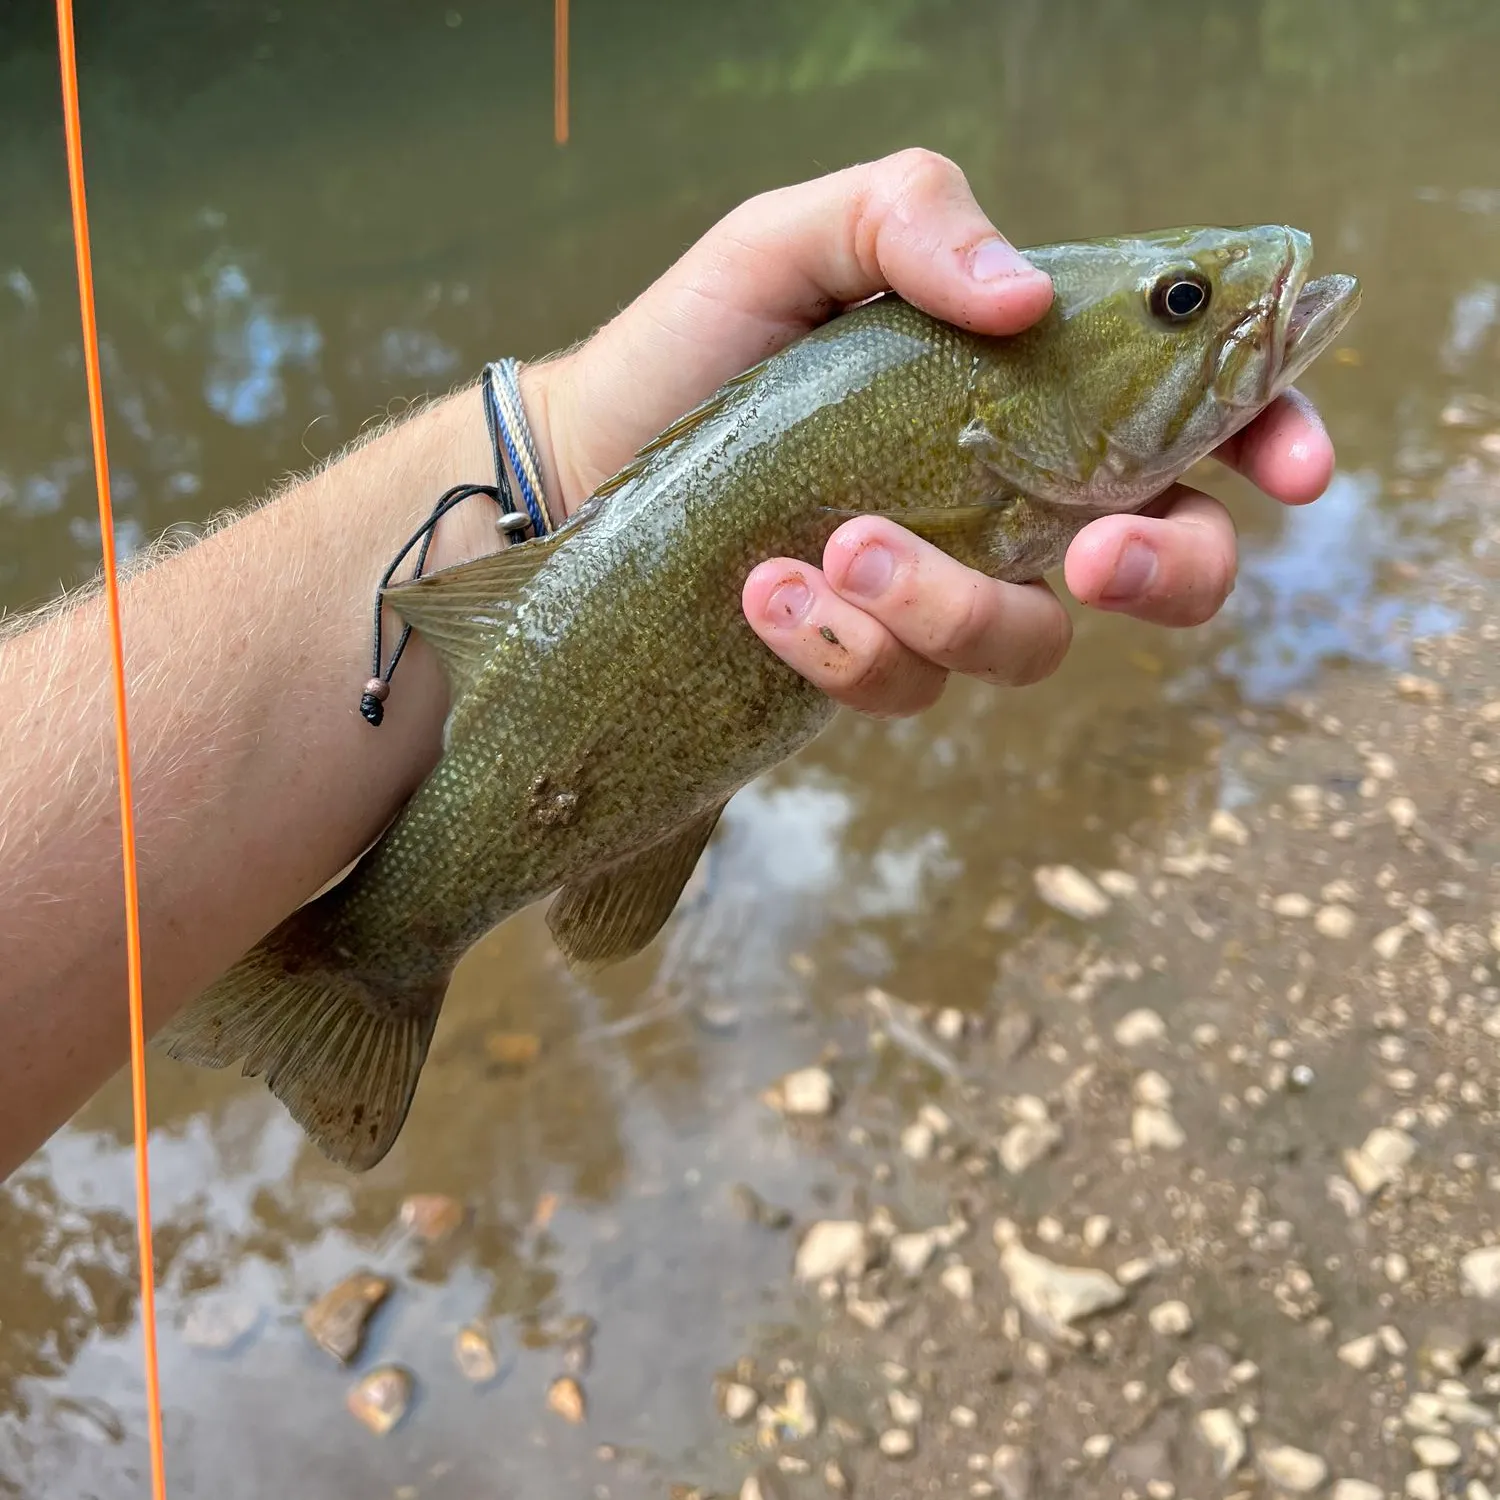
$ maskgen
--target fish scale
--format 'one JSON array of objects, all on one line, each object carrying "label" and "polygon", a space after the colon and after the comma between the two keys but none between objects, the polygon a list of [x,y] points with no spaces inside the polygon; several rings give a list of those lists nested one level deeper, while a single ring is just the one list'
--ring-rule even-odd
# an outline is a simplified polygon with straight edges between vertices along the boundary
[{"label": "fish scale", "polygon": [[348,878],[284,921],[161,1034],[157,1044],[181,1060],[261,1075],[326,1156],[361,1171],[383,1158],[405,1122],[453,969],[470,946],[509,917],[557,891],[547,922],[568,963],[585,972],[640,952],[667,921],[727,802],[738,789],[809,744],[835,716],[835,704],[766,648],[741,615],[742,580],[765,557],[819,560],[830,535],[853,514],[885,514],[991,578],[1023,583],[1058,565],[1076,532],[1103,513],[1138,510],[1266,405],[1335,337],[1358,304],[1358,284],[1338,275],[1307,283],[1308,237],[1280,225],[1240,229],[1192,229],[1035,248],[1027,256],[1053,277],[1054,305],[1033,328],[1003,339],[941,323],[891,293],[841,314],[737,378],[658,436],[556,533],[388,590],[386,601],[437,649],[450,681],[452,704],[439,763]]}]

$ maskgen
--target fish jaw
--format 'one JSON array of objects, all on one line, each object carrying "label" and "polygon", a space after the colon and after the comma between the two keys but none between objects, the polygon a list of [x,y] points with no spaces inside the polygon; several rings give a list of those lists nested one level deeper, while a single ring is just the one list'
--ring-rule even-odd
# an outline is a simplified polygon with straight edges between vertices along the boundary
[{"label": "fish jaw", "polygon": [[1284,245],[1280,267],[1262,297],[1251,303],[1222,345],[1212,385],[1214,398],[1226,419],[1220,441],[1242,428],[1286,390],[1337,338],[1360,305],[1361,289],[1356,277],[1336,273],[1309,280],[1313,253],[1311,238],[1302,230],[1279,225]]},{"label": "fish jaw", "polygon": [[1273,399],[1287,389],[1339,336],[1360,305],[1363,291],[1357,279],[1346,274],[1330,274],[1305,283],[1300,288],[1289,309],[1283,336],[1281,368],[1269,393]]},{"label": "fish jaw", "polygon": [[1270,327],[1272,358],[1266,362],[1266,383],[1256,402],[1257,408],[1266,406],[1289,387],[1337,338],[1360,305],[1361,287],[1356,278],[1338,273],[1309,280],[1313,251],[1311,238],[1303,231],[1286,226],[1287,256],[1272,293],[1275,305]]}]

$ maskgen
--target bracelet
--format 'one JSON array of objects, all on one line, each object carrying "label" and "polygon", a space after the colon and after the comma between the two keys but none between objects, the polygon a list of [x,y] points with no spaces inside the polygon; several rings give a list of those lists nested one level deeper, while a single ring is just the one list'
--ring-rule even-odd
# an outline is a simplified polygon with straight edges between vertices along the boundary
[{"label": "bracelet", "polygon": [[[388,664],[382,669],[382,594],[413,547],[419,548],[411,579],[421,578],[436,527],[443,516],[472,495],[485,494],[501,508],[495,524],[507,546],[548,535],[554,528],[545,493],[540,462],[521,396],[518,379],[519,361],[509,358],[486,365],[480,385],[496,474],[494,485],[467,483],[453,486],[440,497],[429,516],[404,544],[382,576],[377,587],[374,609],[373,673],[364,686],[359,703],[360,713],[373,728],[381,724],[392,677],[413,629],[405,625]],[[521,491],[523,506],[517,507],[510,483],[507,460]]]}]

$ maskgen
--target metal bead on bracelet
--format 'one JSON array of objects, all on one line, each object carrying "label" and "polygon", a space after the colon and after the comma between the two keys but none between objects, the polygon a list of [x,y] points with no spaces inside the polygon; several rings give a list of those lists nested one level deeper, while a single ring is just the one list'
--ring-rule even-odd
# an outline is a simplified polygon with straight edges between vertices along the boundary
[{"label": "metal bead on bracelet", "polygon": [[[549,534],[554,525],[545,495],[539,458],[518,385],[519,361],[507,359],[485,365],[480,387],[497,479],[493,485],[469,483],[453,486],[440,497],[427,519],[403,546],[379,580],[374,607],[373,674],[363,687],[359,706],[362,717],[375,728],[381,724],[393,674],[412,631],[406,624],[387,665],[382,668],[382,610],[381,595],[413,548],[419,549],[411,578],[422,576],[437,523],[451,510],[473,495],[486,495],[501,508],[495,524],[507,546]],[[518,507],[510,482],[510,471],[514,472],[523,502]]]}]

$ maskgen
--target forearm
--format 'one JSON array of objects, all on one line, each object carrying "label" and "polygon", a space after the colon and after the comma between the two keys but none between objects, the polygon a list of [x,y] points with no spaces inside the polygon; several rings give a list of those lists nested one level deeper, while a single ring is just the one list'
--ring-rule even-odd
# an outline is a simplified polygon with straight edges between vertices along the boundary
[{"label": "forearm", "polygon": [[[493,466],[478,393],[471,389],[439,402],[195,545],[126,579],[122,591],[140,876],[147,1029],[155,1029],[372,842],[437,759],[448,694],[437,660],[417,635],[409,642],[378,730],[363,721],[357,706],[370,664],[373,601],[380,573],[450,484],[490,480]],[[0,912],[0,1171],[9,1170],[91,1095],[127,1056],[123,900],[105,600],[100,594],[0,643],[0,698],[11,714],[0,755]],[[497,546],[493,506],[476,496],[441,522],[430,568]],[[528,371],[525,395],[548,463],[541,381]],[[387,652],[401,628],[387,615]]]}]

